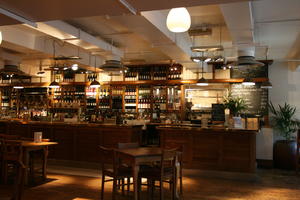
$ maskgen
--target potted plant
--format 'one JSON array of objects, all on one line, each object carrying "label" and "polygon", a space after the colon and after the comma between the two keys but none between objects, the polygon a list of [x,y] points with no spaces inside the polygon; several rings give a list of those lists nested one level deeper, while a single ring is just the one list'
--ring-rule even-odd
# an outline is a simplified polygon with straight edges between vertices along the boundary
[{"label": "potted plant", "polygon": [[241,112],[247,108],[247,106],[244,99],[243,99],[239,97],[234,97],[231,95],[226,96],[228,97],[224,97],[224,105],[225,109],[229,109],[230,111],[230,119],[231,117],[234,121],[234,128],[243,128],[243,126],[242,121],[240,116]]},{"label": "potted plant", "polygon": [[273,158],[275,167],[286,169],[295,169],[296,165],[296,152],[297,144],[295,140],[294,134],[298,129],[300,125],[300,121],[295,118],[296,107],[286,103],[283,106],[279,105],[277,110],[271,102],[269,105],[270,111],[272,114],[271,118],[271,123],[274,128],[283,139],[284,140],[279,140],[275,142],[273,152]]}]

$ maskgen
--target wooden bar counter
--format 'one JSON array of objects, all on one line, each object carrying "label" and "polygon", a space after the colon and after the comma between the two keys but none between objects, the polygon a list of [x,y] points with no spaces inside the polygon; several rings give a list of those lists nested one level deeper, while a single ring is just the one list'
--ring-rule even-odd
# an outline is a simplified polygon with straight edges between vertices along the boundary
[{"label": "wooden bar counter", "polygon": [[254,173],[256,168],[256,137],[257,131],[249,130],[242,130],[219,128],[197,128],[191,127],[169,126],[161,126],[157,128],[160,135],[161,146],[169,148],[181,146],[183,147],[183,152],[184,168],[192,168],[210,170],[214,170],[238,172]]},{"label": "wooden bar counter", "polygon": [[49,148],[49,158],[60,160],[85,161],[86,162],[99,162],[98,146],[101,145],[107,147],[112,147],[116,148],[119,142],[139,142],[140,136],[141,126],[137,126],[97,124],[80,123],[46,122],[28,122],[6,121],[0,121],[0,132],[10,134],[19,135],[23,137],[33,137],[34,132],[43,132],[43,138],[48,138],[52,141],[58,142],[58,145]]}]

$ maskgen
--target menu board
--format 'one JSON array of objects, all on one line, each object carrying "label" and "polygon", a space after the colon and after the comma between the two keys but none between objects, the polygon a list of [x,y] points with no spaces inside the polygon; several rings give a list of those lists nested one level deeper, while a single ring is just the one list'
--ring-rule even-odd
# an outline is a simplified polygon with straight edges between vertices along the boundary
[{"label": "menu board", "polygon": [[266,110],[268,102],[268,89],[261,89],[259,85],[249,86],[245,86],[241,84],[232,84],[231,87],[231,95],[234,97],[239,97],[244,99],[246,103],[247,107],[247,109],[243,112],[246,114],[253,114],[258,115],[256,114],[263,115]]},{"label": "menu board", "polygon": [[212,104],[212,121],[225,121],[225,114],[224,109],[225,111],[224,104]]},{"label": "menu board", "polygon": [[250,66],[247,65],[243,66],[235,66],[231,68],[231,78],[256,78],[260,77],[260,78],[264,77],[268,77],[268,65],[260,66]]}]

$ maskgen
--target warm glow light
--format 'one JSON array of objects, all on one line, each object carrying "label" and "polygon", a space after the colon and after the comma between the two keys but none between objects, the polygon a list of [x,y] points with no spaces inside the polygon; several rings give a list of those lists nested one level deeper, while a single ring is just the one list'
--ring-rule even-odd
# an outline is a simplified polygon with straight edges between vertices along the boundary
[{"label": "warm glow light", "polygon": [[242,85],[249,86],[254,86],[256,84],[253,82],[242,82]]},{"label": "warm glow light", "polygon": [[187,9],[183,7],[179,7],[181,8],[174,8],[169,11],[167,18],[167,22],[166,22],[168,29],[172,32],[184,32],[188,30],[190,28],[191,24],[191,18],[189,13]]},{"label": "warm glow light", "polygon": [[0,30],[0,45],[2,42],[2,32]]},{"label": "warm glow light", "polygon": [[208,83],[196,83],[197,86],[208,86]]},{"label": "warm glow light", "polygon": [[78,70],[78,64],[73,64],[71,68],[73,68],[71,69],[75,71]]},{"label": "warm glow light", "polygon": [[21,86],[13,86],[14,89],[23,89],[25,87]]}]

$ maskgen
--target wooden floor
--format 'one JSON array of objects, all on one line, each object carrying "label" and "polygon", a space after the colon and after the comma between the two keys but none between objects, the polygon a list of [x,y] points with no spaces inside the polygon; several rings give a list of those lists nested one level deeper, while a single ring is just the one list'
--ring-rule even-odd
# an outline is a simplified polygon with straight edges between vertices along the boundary
[{"label": "wooden floor", "polygon": [[[189,171],[185,173],[184,182],[184,199],[187,200],[300,200],[300,176],[296,176],[294,173],[275,170],[259,170],[257,173],[258,178],[255,180],[230,180],[231,178],[227,174],[226,178],[211,178],[200,176],[198,171]],[[93,200],[100,199],[100,176],[96,170],[73,169],[60,167],[53,167],[49,176],[49,182],[33,187],[26,187],[24,195],[24,200]],[[109,182],[105,191],[105,199],[111,199],[111,185]],[[125,197],[119,194],[118,199],[131,199],[131,197]],[[142,192],[142,199],[147,199],[146,192]],[[7,192],[3,187],[0,192]],[[166,199],[169,199],[169,195],[166,193]],[[157,194],[155,199],[158,199],[158,192]]]}]

